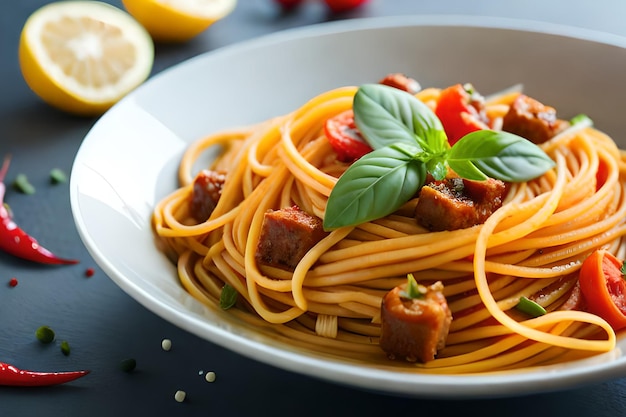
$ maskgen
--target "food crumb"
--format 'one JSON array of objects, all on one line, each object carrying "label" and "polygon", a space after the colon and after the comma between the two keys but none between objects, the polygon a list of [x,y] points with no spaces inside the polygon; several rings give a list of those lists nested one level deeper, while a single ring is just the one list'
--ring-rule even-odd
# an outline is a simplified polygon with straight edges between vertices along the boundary
[{"label": "food crumb", "polygon": [[168,351],[171,349],[172,345],[172,344],[171,340],[166,338],[167,339],[163,339],[161,343],[161,346],[164,351]]},{"label": "food crumb", "polygon": [[174,397],[177,402],[179,402],[179,403],[184,401],[186,397],[186,392],[181,390],[176,391],[176,392]]},{"label": "food crumb", "polygon": [[18,284],[18,280],[14,277],[9,280],[9,286],[12,287],[16,287]]},{"label": "food crumb", "polygon": [[92,267],[86,269],[85,274],[86,277],[92,277],[95,273],[95,272],[94,268],[90,268]]},{"label": "food crumb", "polygon": [[205,380],[210,383],[214,382],[216,380],[216,376],[215,372],[211,371],[208,371],[205,376]]}]

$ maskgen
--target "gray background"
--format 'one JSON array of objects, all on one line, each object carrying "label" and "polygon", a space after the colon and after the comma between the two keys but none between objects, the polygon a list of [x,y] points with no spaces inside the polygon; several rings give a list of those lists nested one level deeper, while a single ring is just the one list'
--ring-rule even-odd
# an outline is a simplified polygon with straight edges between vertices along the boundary
[{"label": "gray background", "polygon": [[[22,388],[0,387],[0,416],[220,415],[225,416],[275,415],[282,416],[419,414],[505,416],[549,415],[614,416],[626,414],[626,378],[564,391],[510,398],[447,401],[399,398],[356,390],[275,369],[225,350],[171,325],[142,307],[111,282],[91,259],[78,236],[70,213],[68,184],[49,186],[48,173],[54,166],[69,172],[79,144],[96,119],[74,118],[51,109],[31,93],[21,77],[17,59],[18,36],[27,17],[47,1],[40,0],[0,1],[0,155],[14,154],[10,174],[26,172],[38,191],[33,197],[9,191],[6,199],[15,213],[16,221],[43,244],[61,255],[80,259],[79,265],[56,267],[34,265],[0,253],[0,360],[39,370],[92,369],[92,374],[72,384],[46,388]],[[330,16],[320,2],[310,1],[297,12],[284,14],[269,0],[240,0],[235,12],[189,43],[175,46],[157,46],[154,74],[188,58],[210,50],[272,32],[337,19],[410,14],[465,14],[510,17],[560,23],[626,35],[626,3],[619,0],[573,1],[466,1],[371,0],[366,7],[341,15]],[[34,330],[44,323],[56,330],[58,340],[68,339],[73,349],[70,357],[62,356],[57,345],[43,346],[34,339]],[[137,359],[137,370],[129,375],[118,369],[121,360],[131,357]],[[207,384],[199,372],[216,371],[217,382]],[[159,344],[165,336],[173,341],[173,350],[164,353]],[[180,389],[187,391],[185,403],[174,402],[174,393]],[[92,278],[85,277],[85,269],[92,267],[97,271]],[[20,281],[16,288],[7,286],[12,276]],[[120,1],[107,1],[119,7]]]}]

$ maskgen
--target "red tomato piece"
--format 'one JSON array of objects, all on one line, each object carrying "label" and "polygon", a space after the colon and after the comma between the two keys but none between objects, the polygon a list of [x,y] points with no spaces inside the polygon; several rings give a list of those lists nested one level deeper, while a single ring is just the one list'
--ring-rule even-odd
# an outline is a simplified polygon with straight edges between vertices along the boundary
[{"label": "red tomato piece", "polygon": [[333,13],[338,13],[348,11],[357,7],[358,7],[367,2],[367,0],[323,0]]},{"label": "red tomato piece", "polygon": [[482,97],[477,95],[475,97],[467,91],[465,87],[460,84],[457,84],[444,89],[441,93],[436,106],[435,112],[441,121],[451,146],[467,134],[479,130],[488,129],[488,121],[484,112],[484,101],[481,101]]},{"label": "red tomato piece", "polygon": [[337,159],[343,162],[352,162],[373,150],[362,136],[355,124],[354,119],[354,114],[352,110],[347,110],[327,120],[324,127],[324,131],[333,149],[337,154]]},{"label": "red tomato piece", "polygon": [[626,282],[621,271],[622,262],[609,252],[605,250],[595,250],[583,263],[580,271],[579,280],[580,287],[587,306],[588,311],[601,317],[608,322],[616,332],[626,326]]}]

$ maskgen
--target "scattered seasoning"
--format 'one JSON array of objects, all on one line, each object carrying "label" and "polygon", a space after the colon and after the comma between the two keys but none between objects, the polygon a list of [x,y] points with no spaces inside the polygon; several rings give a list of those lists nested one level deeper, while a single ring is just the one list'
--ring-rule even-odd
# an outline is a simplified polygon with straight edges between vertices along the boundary
[{"label": "scattered seasoning", "polygon": [[13,185],[16,190],[24,194],[34,194],[36,191],[35,187],[31,184],[25,174],[19,173],[15,178]]},{"label": "scattered seasoning", "polygon": [[129,373],[133,371],[136,367],[136,360],[132,358],[127,358],[129,359],[125,359],[120,362],[120,369],[125,372]]},{"label": "scattered seasoning", "polygon": [[53,168],[50,172],[50,181],[54,184],[65,183],[67,180],[67,176],[64,171],[58,168]]},{"label": "scattered seasoning", "polygon": [[9,280],[9,286],[12,287],[16,287],[18,284],[18,280],[14,277]]},{"label": "scattered seasoning", "polygon": [[180,403],[184,401],[185,401],[186,396],[186,392],[181,390],[177,390],[174,396],[175,400]]},{"label": "scattered seasoning", "polygon": [[[30,236],[17,225],[4,204],[0,205],[0,249],[15,256],[32,261],[45,264],[75,264],[79,261],[60,258],[39,244],[34,238]],[[0,170],[0,203],[3,203],[6,187],[4,180],[10,164],[10,157],[6,156]]]},{"label": "scattered seasoning", "polygon": [[216,376],[215,372],[211,371],[208,371],[205,376],[205,380],[210,383],[214,382],[216,380]]},{"label": "scattered seasoning", "polygon": [[60,347],[61,351],[65,356],[69,356],[70,352],[70,347],[69,343],[65,340],[61,342]]},{"label": "scattered seasoning", "polygon": [[95,273],[95,269],[90,267],[86,269],[85,274],[86,277],[92,277]]},{"label": "scattered seasoning", "polygon": [[0,362],[0,385],[7,386],[47,386],[61,384],[72,381],[88,374],[90,372],[85,370],[64,372],[38,372],[20,369],[8,363]]},{"label": "scattered seasoning", "polygon": [[42,343],[47,344],[52,342],[55,338],[55,332],[48,326],[41,326],[36,330],[35,334],[37,339]]},{"label": "scattered seasoning", "polygon": [[237,300],[238,293],[236,289],[228,284],[225,284],[221,290],[219,303],[221,309],[226,310],[234,306]]},{"label": "scattered seasoning", "polygon": [[171,349],[172,345],[172,344],[171,340],[166,338],[167,339],[163,339],[161,343],[161,346],[164,351],[168,351]]}]

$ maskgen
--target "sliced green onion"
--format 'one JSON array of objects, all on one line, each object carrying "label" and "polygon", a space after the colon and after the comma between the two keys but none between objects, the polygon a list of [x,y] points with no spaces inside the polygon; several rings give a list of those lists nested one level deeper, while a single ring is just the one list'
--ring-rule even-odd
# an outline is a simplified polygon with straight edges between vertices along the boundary
[{"label": "sliced green onion", "polygon": [[583,123],[588,124],[589,126],[593,125],[593,122],[591,118],[584,114],[578,114],[570,119],[570,123],[571,125],[575,125]]},{"label": "sliced green onion", "polygon": [[407,282],[406,289],[400,293],[400,297],[408,299],[413,299],[422,298],[426,292],[426,288],[423,286],[418,284],[413,275],[410,272],[407,276]]},{"label": "sliced green onion", "polygon": [[25,194],[34,194],[36,190],[34,186],[30,182],[25,174],[18,174],[15,179],[13,183],[14,188],[19,191]]},{"label": "sliced green onion", "polygon": [[235,288],[229,285],[230,284],[225,284],[222,289],[220,296],[220,306],[224,311],[234,306],[237,300],[238,294]]},{"label": "sliced green onion", "polygon": [[50,179],[52,183],[56,184],[61,183],[65,183],[67,180],[67,176],[64,171],[58,168],[53,168],[50,172]]},{"label": "sliced green onion", "polygon": [[41,326],[36,330],[35,334],[37,339],[42,343],[47,344],[52,342],[55,338],[55,332],[48,326]]},{"label": "sliced green onion", "polygon": [[515,308],[520,311],[533,317],[538,317],[546,314],[546,310],[542,306],[526,297],[521,297],[518,303]]}]

